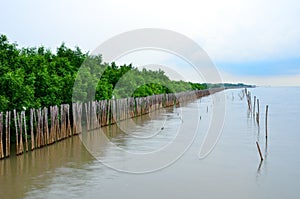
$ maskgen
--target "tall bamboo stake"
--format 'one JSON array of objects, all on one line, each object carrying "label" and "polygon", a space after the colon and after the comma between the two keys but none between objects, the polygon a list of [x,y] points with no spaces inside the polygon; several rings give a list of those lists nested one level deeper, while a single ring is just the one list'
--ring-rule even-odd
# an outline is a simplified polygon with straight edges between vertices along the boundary
[{"label": "tall bamboo stake", "polygon": [[41,112],[39,108],[36,113],[36,120],[37,118],[36,123],[36,130],[37,128],[36,132],[37,136],[36,137],[36,144],[39,149],[41,146],[41,121],[40,123],[41,117],[41,113],[39,112]]},{"label": "tall bamboo stake", "polygon": [[66,105],[67,111],[66,109],[67,113],[67,128],[68,136],[72,136],[71,122],[70,124],[71,120],[70,122],[70,105],[68,104]]},{"label": "tall bamboo stake", "polygon": [[76,108],[76,104],[74,102],[72,105],[72,110],[73,118],[72,116],[73,122],[73,135],[74,135],[78,134],[76,133],[77,129],[76,116],[76,110],[77,112]]},{"label": "tall bamboo stake", "polygon": [[268,127],[267,129],[268,121],[268,108],[269,108],[267,104],[266,107],[266,111],[265,122],[266,136],[266,140],[268,136]]},{"label": "tall bamboo stake", "polygon": [[35,125],[36,132],[35,136],[34,145],[38,148],[39,148],[38,143],[39,132],[38,128],[37,115],[36,117],[37,113],[37,110],[33,109],[33,121]]},{"label": "tall bamboo stake", "polygon": [[255,114],[256,108],[255,110],[256,102],[256,96],[254,96],[254,101],[253,112],[253,116],[255,119]]},{"label": "tall bamboo stake", "polygon": [[50,144],[53,144],[55,140],[55,136],[54,125],[54,108],[52,105],[50,108],[50,122],[51,120],[50,129],[50,134],[49,132],[50,140]]},{"label": "tall bamboo stake", "polygon": [[6,157],[9,157],[10,153],[9,155],[10,143],[9,139],[10,135],[9,128],[10,124],[9,117],[10,112],[6,111],[6,121],[5,119],[6,123],[5,121],[6,129],[6,154],[5,152]]},{"label": "tall bamboo stake", "polygon": [[15,126],[16,140],[16,153],[18,156],[19,152],[19,143],[18,136],[19,138],[18,134],[18,130],[17,117],[16,110],[15,109],[13,110],[14,114],[14,120]]},{"label": "tall bamboo stake", "polygon": [[86,119],[86,126],[88,132],[89,130],[89,123],[88,110],[88,104],[87,103],[83,104],[85,105]]},{"label": "tall bamboo stake", "polygon": [[45,138],[46,136],[45,141],[46,146],[48,144],[50,144],[50,138],[48,126],[48,109],[46,108],[44,108],[44,124]]},{"label": "tall bamboo stake", "polygon": [[34,129],[33,124],[33,115],[34,109],[30,109],[30,122],[31,136],[31,150],[34,150],[35,146],[34,135],[33,127]]},{"label": "tall bamboo stake", "polygon": [[0,159],[4,158],[5,156],[4,157],[3,142],[3,114],[1,111],[0,116]]},{"label": "tall bamboo stake", "polygon": [[63,105],[61,105],[60,108],[60,125],[61,123],[60,130],[61,135],[60,138],[63,139],[64,137],[64,115],[63,110],[64,112],[63,107]]},{"label": "tall bamboo stake", "polygon": [[259,117],[260,113],[259,104],[259,99],[257,99],[257,107],[258,111],[256,117],[257,124],[259,125]]},{"label": "tall bamboo stake", "polygon": [[23,113],[24,126],[25,138],[25,142],[26,152],[28,152],[28,145],[27,134],[26,119],[25,115],[25,111],[24,110],[21,114]]},{"label": "tall bamboo stake", "polygon": [[16,155],[18,155],[23,153],[23,148],[24,150],[23,145],[23,135],[22,137],[23,133],[23,130],[22,125],[23,127],[22,122],[23,124],[22,119],[22,113],[20,117],[19,113],[17,113],[17,118],[19,125],[20,133],[20,137],[19,148],[20,146],[19,150],[19,154]]}]

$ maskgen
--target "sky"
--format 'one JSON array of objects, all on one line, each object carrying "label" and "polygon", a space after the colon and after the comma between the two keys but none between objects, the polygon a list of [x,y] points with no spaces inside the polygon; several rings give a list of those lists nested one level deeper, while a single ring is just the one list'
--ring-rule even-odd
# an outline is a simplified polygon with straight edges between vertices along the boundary
[{"label": "sky", "polygon": [[[300,86],[300,0],[294,0],[193,0],[176,1],[172,0],[153,0],[149,1],[133,0],[120,1],[114,0],[86,0],[82,1],[76,0],[2,0],[0,16],[0,34],[5,34],[11,42],[17,42],[21,47],[36,46],[42,45],[54,50],[64,41],[68,47],[78,46],[85,51],[91,52],[102,43],[116,35],[139,28],[159,28],[171,30],[187,36],[196,42],[203,48],[219,71],[224,82],[241,82],[265,86]],[[171,65],[180,74],[185,73],[185,80],[201,81],[194,76],[190,66],[171,55],[160,55],[156,53],[146,52],[142,55],[130,55],[126,58],[119,59],[117,63],[130,62],[136,65],[154,64]],[[147,57],[144,61],[140,57]]]}]

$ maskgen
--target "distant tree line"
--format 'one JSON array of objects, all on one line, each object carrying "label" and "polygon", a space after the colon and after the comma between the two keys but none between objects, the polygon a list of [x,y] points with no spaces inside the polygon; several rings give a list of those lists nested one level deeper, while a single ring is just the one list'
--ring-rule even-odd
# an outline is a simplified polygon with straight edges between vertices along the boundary
[{"label": "distant tree line", "polygon": [[0,35],[0,111],[16,109],[20,111],[23,107],[30,108],[48,107],[52,105],[68,104],[72,103],[72,96],[74,100],[86,101],[92,99],[97,100],[114,98],[149,96],[147,95],[177,92],[199,89],[207,89],[207,84],[194,83],[181,81],[173,81],[168,78],[162,70],[155,71],[143,69],[139,70],[131,65],[126,65],[118,66],[114,63],[103,63],[101,55],[93,56],[83,52],[80,48],[70,49],[63,43],[57,48],[56,53],[42,46],[38,47],[19,48],[16,43],[10,43],[5,35]]}]

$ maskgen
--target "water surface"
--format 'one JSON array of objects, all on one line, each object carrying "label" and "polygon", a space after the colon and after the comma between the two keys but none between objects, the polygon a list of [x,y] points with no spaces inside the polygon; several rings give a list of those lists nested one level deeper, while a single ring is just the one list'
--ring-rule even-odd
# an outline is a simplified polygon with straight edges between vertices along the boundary
[{"label": "water surface", "polygon": [[[213,151],[204,159],[198,159],[199,150],[212,117],[212,109],[218,102],[213,103],[210,96],[188,104],[182,107],[169,108],[134,119],[135,126],[126,126],[127,132],[122,133],[117,126],[106,127],[102,129],[113,144],[129,152],[146,153],[160,149],[176,138],[179,128],[188,122],[199,122],[195,140],[183,156],[167,167],[156,171],[144,174],[134,174],[119,172],[104,165],[91,155],[77,136],[21,156],[15,157],[0,161],[0,198],[144,198],[269,198],[299,198],[300,158],[299,154],[300,148],[300,109],[299,105],[300,97],[300,88],[274,88],[270,87],[250,89],[252,96],[256,95],[260,99],[261,121],[260,127],[256,124],[252,114],[248,112],[246,100],[240,100],[239,96],[241,89],[223,91],[226,95],[226,114],[223,131],[219,140]],[[126,161],[113,146],[98,140],[104,135],[96,131],[85,134],[86,138],[97,141],[101,149],[101,153],[97,154],[97,158],[122,165]],[[269,105],[269,135],[267,143],[265,138],[264,113],[266,104]],[[265,159],[260,165],[260,160],[255,143],[257,140],[260,144]],[[193,114],[180,118],[183,112],[191,112],[196,109],[200,111],[196,119]],[[180,139],[184,139],[183,135]]]}]

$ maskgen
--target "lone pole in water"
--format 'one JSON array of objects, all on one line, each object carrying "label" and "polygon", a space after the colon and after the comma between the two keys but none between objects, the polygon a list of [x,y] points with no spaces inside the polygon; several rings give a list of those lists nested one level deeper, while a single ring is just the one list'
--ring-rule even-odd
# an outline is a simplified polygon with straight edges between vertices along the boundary
[{"label": "lone pole in water", "polygon": [[256,100],[256,96],[254,96],[254,100],[253,113],[254,118],[255,118],[255,114]]},{"label": "lone pole in water", "polygon": [[258,142],[256,140],[256,143],[258,150],[261,160],[262,162],[263,160],[263,158],[260,147]]},{"label": "lone pole in water", "polygon": [[257,107],[258,111],[256,117],[257,124],[259,125],[259,117],[260,113],[259,104],[259,99],[257,99]]},{"label": "lone pole in water", "polygon": [[265,121],[266,135],[266,140],[268,136],[267,120],[268,122],[268,105],[266,105],[266,116]]}]

